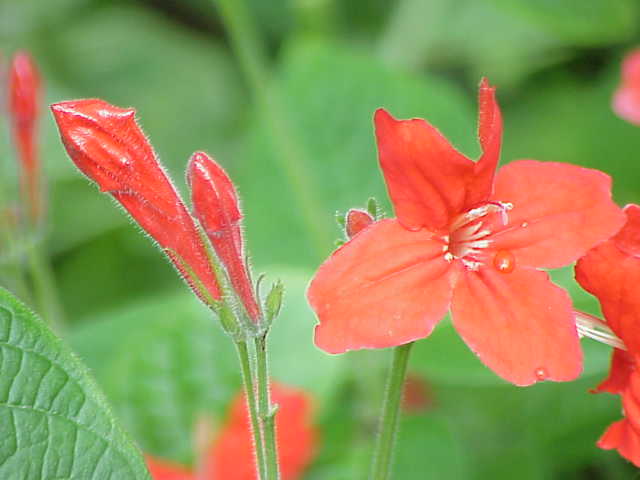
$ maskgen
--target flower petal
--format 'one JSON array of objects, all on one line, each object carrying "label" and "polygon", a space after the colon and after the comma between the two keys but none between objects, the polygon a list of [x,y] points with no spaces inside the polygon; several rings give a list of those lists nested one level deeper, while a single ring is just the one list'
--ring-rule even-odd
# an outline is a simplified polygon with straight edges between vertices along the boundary
[{"label": "flower petal", "polygon": [[[618,248],[615,238],[589,251],[577,264],[575,269],[577,282],[586,290],[597,297],[600,302],[603,312],[608,324],[621,339],[629,351],[633,353],[640,353],[640,324],[639,320],[640,310],[640,258],[628,255]],[[627,238],[624,227],[621,238]]]},{"label": "flower petal", "polygon": [[495,95],[495,87],[491,87],[486,78],[483,78],[480,85],[479,94],[479,117],[478,134],[483,154],[474,166],[474,177],[468,188],[467,197],[465,202],[466,206],[471,207],[488,199],[493,192],[495,172],[499,161],[503,129],[502,116]]},{"label": "flower petal", "polygon": [[606,450],[615,449],[625,458],[640,468],[640,436],[627,419],[622,419],[610,425],[606,431],[602,436],[597,443],[598,447]]},{"label": "flower petal", "polygon": [[609,376],[599,384],[596,388],[591,391],[595,393],[607,392],[613,394],[621,394],[627,387],[632,373],[635,369],[635,362],[632,356],[626,351],[615,348],[612,354]]},{"label": "flower petal", "polygon": [[452,215],[459,213],[465,202],[466,187],[473,173],[474,163],[456,150],[438,130],[422,119],[397,120],[382,108],[375,113],[375,123],[380,165],[385,177],[386,184],[399,221],[408,229],[415,230],[425,227],[432,229],[438,229],[446,226]]},{"label": "flower petal", "polygon": [[[301,478],[314,456],[318,440],[318,431],[312,423],[312,399],[303,391],[275,383],[271,385],[272,402],[278,405],[278,411],[275,417],[281,480],[297,480]],[[205,474],[201,478],[232,480],[257,480],[257,476],[253,451],[253,443],[248,416],[245,394],[240,394],[234,400],[228,421],[221,431],[219,437],[209,451],[205,465]]]},{"label": "flower petal", "polygon": [[562,163],[520,160],[503,167],[498,174],[493,198],[497,201],[508,202],[514,206],[508,213],[509,221],[506,228],[492,236],[493,246],[499,250],[510,250],[515,256],[518,265],[546,268],[557,268],[575,261],[595,245],[609,238],[621,228],[624,222],[624,216],[621,210],[611,199],[611,180],[609,176],[599,171]]},{"label": "flower petal", "polygon": [[145,459],[149,472],[154,480],[195,480],[195,475],[183,466],[170,461],[155,458],[145,454]]},{"label": "flower petal", "polygon": [[405,230],[396,219],[386,219],[371,225],[334,253],[319,269],[308,290],[308,299],[320,322],[316,327],[315,342],[318,347],[330,353],[342,353],[346,351],[365,348],[383,348],[399,345],[428,336],[437,322],[445,315],[450,303],[455,268],[444,259],[443,250],[444,243],[425,230],[414,232]]},{"label": "flower petal", "polygon": [[467,344],[487,366],[500,376],[517,385],[526,386],[541,380],[567,381],[575,379],[582,370],[582,355],[572,312],[571,301],[567,292],[550,282],[547,273],[531,269],[517,268],[512,272],[505,274],[489,268],[482,268],[478,272],[466,271],[458,280],[452,303],[452,313],[454,326]]}]

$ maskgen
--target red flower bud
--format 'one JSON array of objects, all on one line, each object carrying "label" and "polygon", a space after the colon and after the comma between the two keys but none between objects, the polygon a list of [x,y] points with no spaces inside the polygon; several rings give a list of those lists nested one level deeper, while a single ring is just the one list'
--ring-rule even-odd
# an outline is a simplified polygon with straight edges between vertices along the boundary
[{"label": "red flower bud", "polygon": [[39,219],[42,213],[42,202],[40,184],[40,170],[35,141],[36,125],[39,112],[40,90],[40,78],[35,64],[27,52],[18,52],[13,58],[10,69],[9,80],[9,105],[10,119],[15,144],[21,165],[21,187],[25,201],[28,206],[31,218],[35,220]]},{"label": "red flower bud", "polygon": [[111,194],[161,247],[199,297],[206,303],[207,295],[216,300],[222,296],[204,245],[193,220],[159,162],[153,149],[135,120],[135,110],[119,108],[97,99],[59,102],[51,107],[60,131],[62,140],[69,155],[79,169],[99,186],[101,191]]},{"label": "red flower bud", "polygon": [[255,298],[245,259],[241,225],[242,216],[235,187],[222,167],[204,152],[195,152],[191,158],[188,166],[187,177],[191,188],[192,202],[195,215],[199,220],[212,244],[221,262],[226,269],[232,286],[238,295],[251,319],[255,321],[259,318],[259,308]]},{"label": "red flower bud", "polygon": [[347,212],[346,219],[346,226],[345,226],[347,235],[350,239],[365,228],[374,222],[374,218],[367,212],[363,210],[357,209],[351,209]]}]

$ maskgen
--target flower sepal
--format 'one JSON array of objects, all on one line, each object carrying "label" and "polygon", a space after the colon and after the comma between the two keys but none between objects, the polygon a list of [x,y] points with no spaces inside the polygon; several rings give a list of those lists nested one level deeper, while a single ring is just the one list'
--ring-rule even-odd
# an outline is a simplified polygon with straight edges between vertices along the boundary
[{"label": "flower sepal", "polygon": [[271,326],[274,320],[279,315],[282,305],[284,293],[284,285],[279,279],[273,283],[270,291],[267,295],[264,301],[264,327],[267,331]]}]

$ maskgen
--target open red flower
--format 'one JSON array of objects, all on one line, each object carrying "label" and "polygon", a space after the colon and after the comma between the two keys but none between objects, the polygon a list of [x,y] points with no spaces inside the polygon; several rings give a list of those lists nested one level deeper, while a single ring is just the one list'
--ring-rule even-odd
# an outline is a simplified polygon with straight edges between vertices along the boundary
[{"label": "open red flower", "polygon": [[[246,399],[243,392],[237,396],[232,404],[229,417],[218,437],[209,450],[203,462],[203,472],[195,473],[184,467],[163,460],[147,457],[147,464],[154,480],[256,480],[257,476],[253,451],[253,442],[248,417]],[[315,452],[318,434],[311,422],[312,401],[304,391],[272,383],[272,401],[278,405],[276,420],[276,432],[280,465],[280,479],[285,480],[299,480],[311,461]]]},{"label": "open red flower", "polygon": [[42,200],[41,196],[39,159],[37,153],[36,129],[40,108],[41,85],[39,73],[33,60],[27,52],[17,52],[12,59],[9,77],[9,111],[15,145],[20,159],[22,191],[32,219],[38,220],[42,212]]},{"label": "open red flower", "polygon": [[621,72],[621,84],[614,94],[612,106],[617,115],[633,124],[640,125],[640,49],[636,49],[628,54],[623,61]]},{"label": "open red flower", "polygon": [[153,149],[135,120],[135,110],[131,108],[123,109],[98,99],[59,102],[51,106],[64,145],[69,155],[79,169],[99,186],[100,190],[113,196],[160,246],[195,292],[209,304],[207,297],[220,299],[219,286],[204,245],[193,220],[159,162]]},{"label": "open red flower", "polygon": [[621,395],[625,418],[612,424],[598,441],[598,446],[604,449],[617,449],[621,455],[640,467],[640,372],[638,368],[640,360],[640,205],[628,205],[624,210],[627,216],[627,223],[615,237],[588,252],[576,265],[576,278],[580,285],[598,298],[608,325],[624,344],[627,350],[614,349],[609,377],[596,388],[594,392],[606,392]]},{"label": "open red flower", "polygon": [[356,349],[392,347],[426,337],[451,307],[454,326],[471,349],[498,375],[520,386],[546,379],[561,381],[575,379],[580,372],[582,358],[569,296],[536,268],[557,268],[574,262],[590,248],[614,234],[621,226],[625,217],[610,198],[610,177],[598,171],[560,163],[523,160],[510,163],[496,174],[502,135],[502,121],[494,90],[484,79],[479,92],[479,137],[483,154],[476,163],[460,153],[433,126],[421,119],[397,120],[381,108],[374,114],[380,163],[397,217],[373,223],[340,248],[320,267],[308,290],[308,298],[320,321],[315,332],[315,344],[330,354]]}]

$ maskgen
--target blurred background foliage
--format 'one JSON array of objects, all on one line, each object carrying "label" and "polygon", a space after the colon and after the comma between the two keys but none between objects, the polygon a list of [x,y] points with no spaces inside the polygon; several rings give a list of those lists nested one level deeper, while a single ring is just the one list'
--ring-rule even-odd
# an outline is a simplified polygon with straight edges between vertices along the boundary
[{"label": "blurred background foliage", "polygon": [[[276,379],[308,389],[316,397],[316,418],[322,430],[323,444],[306,479],[365,479],[389,352],[360,352],[337,357],[326,356],[312,345],[314,318],[303,297],[307,282],[340,233],[333,222],[333,212],[364,205],[369,196],[376,196],[391,213],[376,158],[371,115],[381,105],[400,117],[420,116],[431,120],[468,156],[478,155],[475,128],[477,83],[484,74],[496,85],[506,121],[502,163],[518,158],[562,161],[603,169],[614,177],[614,194],[619,203],[640,202],[637,153],[640,149],[640,130],[613,115],[609,100],[618,81],[621,57],[639,42],[640,3],[635,0],[397,0],[247,0],[247,15],[256,28],[235,25],[214,0],[0,0],[0,49],[6,58],[17,48],[30,49],[42,69],[48,102],[81,97],[99,97],[118,105],[136,107],[142,125],[183,194],[185,160],[197,148],[210,152],[231,172],[243,199],[248,243],[256,271],[284,279],[287,289],[285,309],[272,334],[272,373]],[[46,239],[67,320],[66,338],[94,372],[123,422],[146,452],[184,462],[193,462],[193,425],[205,415],[217,426],[240,384],[230,343],[178,279],[169,264],[118,208],[77,172],[64,153],[48,111],[41,119],[41,147],[50,197],[50,220]],[[581,380],[567,384],[541,384],[525,390],[510,386],[485,369],[464,346],[446,319],[429,339],[419,342],[411,359],[411,372],[428,385],[429,400],[422,409],[404,416],[396,462],[396,479],[628,479],[635,471],[614,453],[598,450],[594,443],[607,424],[619,416],[618,398],[586,393],[607,373],[609,349],[585,340],[586,368]],[[7,133],[0,140],[2,187],[7,208],[17,196],[15,162]],[[570,290],[578,308],[598,314],[597,303],[575,286],[571,268],[555,273],[553,279]]]}]

